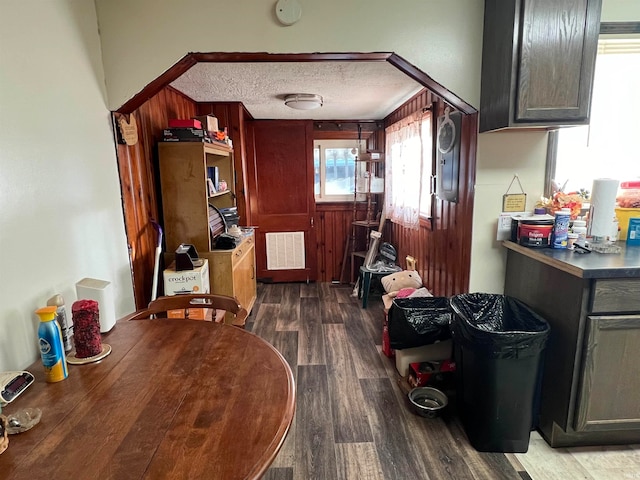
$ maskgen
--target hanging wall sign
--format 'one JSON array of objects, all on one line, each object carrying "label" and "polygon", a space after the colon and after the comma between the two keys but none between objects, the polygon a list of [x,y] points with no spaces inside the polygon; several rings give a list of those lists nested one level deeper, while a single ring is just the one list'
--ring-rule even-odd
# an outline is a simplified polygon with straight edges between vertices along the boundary
[{"label": "hanging wall sign", "polygon": [[[520,212],[525,211],[526,205],[526,194],[523,189],[517,174],[513,178],[506,192],[503,196],[502,212]],[[514,181],[517,181],[520,189],[520,193],[509,193]]]},{"label": "hanging wall sign", "polygon": [[121,136],[125,143],[129,146],[133,146],[138,142],[138,138],[137,123],[134,115],[130,114],[128,123],[124,115],[120,115],[117,121]]}]

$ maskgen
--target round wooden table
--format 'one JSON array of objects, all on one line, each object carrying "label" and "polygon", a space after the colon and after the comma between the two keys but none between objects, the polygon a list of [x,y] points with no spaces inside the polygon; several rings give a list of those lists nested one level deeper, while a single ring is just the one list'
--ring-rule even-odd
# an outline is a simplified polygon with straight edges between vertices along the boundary
[{"label": "round wooden table", "polygon": [[41,422],[28,432],[10,436],[9,448],[0,457],[0,477],[16,479],[53,478],[84,479],[247,479],[260,478],[275,458],[289,429],[295,410],[295,385],[290,367],[278,351],[260,338],[236,327],[208,322],[185,320],[158,319],[121,322],[109,333],[103,336],[103,342],[112,346],[112,353],[100,362],[83,365],[69,365],[69,377],[60,383],[46,384],[40,360],[27,369],[36,376],[36,382],[11,404],[5,407],[3,414],[27,407],[39,407],[43,411]]}]

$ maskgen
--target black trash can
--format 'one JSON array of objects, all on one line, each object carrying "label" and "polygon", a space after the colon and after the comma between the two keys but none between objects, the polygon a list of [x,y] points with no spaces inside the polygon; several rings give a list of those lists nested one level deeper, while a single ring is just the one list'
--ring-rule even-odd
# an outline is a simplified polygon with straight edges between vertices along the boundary
[{"label": "black trash can", "polygon": [[549,323],[516,298],[495,294],[472,293],[453,296],[450,301],[453,312],[451,328],[454,345],[454,356],[456,364],[456,394],[458,411],[470,442],[476,450],[484,452],[502,452],[525,453],[528,448],[542,371],[543,355],[550,329]]},{"label": "black trash can", "polygon": [[415,297],[413,298],[394,298],[393,302],[388,315],[388,324],[390,344],[391,348],[398,350],[428,345],[451,338],[450,326],[452,314],[448,297]]}]

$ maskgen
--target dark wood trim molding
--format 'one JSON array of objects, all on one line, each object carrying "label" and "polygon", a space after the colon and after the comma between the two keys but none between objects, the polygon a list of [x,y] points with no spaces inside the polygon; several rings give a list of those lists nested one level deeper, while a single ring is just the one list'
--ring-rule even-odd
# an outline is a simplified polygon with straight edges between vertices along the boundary
[{"label": "dark wood trim molding", "polygon": [[393,54],[386,60],[408,76],[427,88],[432,92],[444,100],[444,101],[465,114],[473,114],[478,112],[475,108],[434,80],[428,75],[396,54]]},{"label": "dark wood trim molding", "polygon": [[141,91],[120,107],[116,112],[126,114],[131,113],[143,105],[148,100],[156,95],[163,89],[197,63],[191,54],[187,54],[175,64],[141,90]]},{"label": "dark wood trim molding", "polygon": [[394,54],[385,52],[371,53],[302,53],[293,54],[269,53],[263,52],[249,53],[241,52],[231,53],[212,52],[208,53],[190,53],[189,55],[197,62],[226,62],[231,63],[254,62],[307,62],[330,61],[385,61]]},{"label": "dark wood trim molding", "polygon": [[636,34],[640,33],[640,22],[601,22],[600,27],[600,34]]}]

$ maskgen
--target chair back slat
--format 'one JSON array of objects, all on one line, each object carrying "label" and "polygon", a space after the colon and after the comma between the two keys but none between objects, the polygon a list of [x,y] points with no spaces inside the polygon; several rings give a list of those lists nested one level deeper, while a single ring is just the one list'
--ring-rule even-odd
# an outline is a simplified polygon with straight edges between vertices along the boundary
[{"label": "chair back slat", "polygon": [[205,308],[215,310],[221,310],[229,312],[235,315],[234,325],[239,326],[243,326],[248,313],[238,302],[236,298],[224,295],[208,294],[182,294],[170,296],[162,296],[150,302],[147,308],[138,311],[126,317],[125,320],[135,320],[149,318],[171,310],[184,309]]}]

